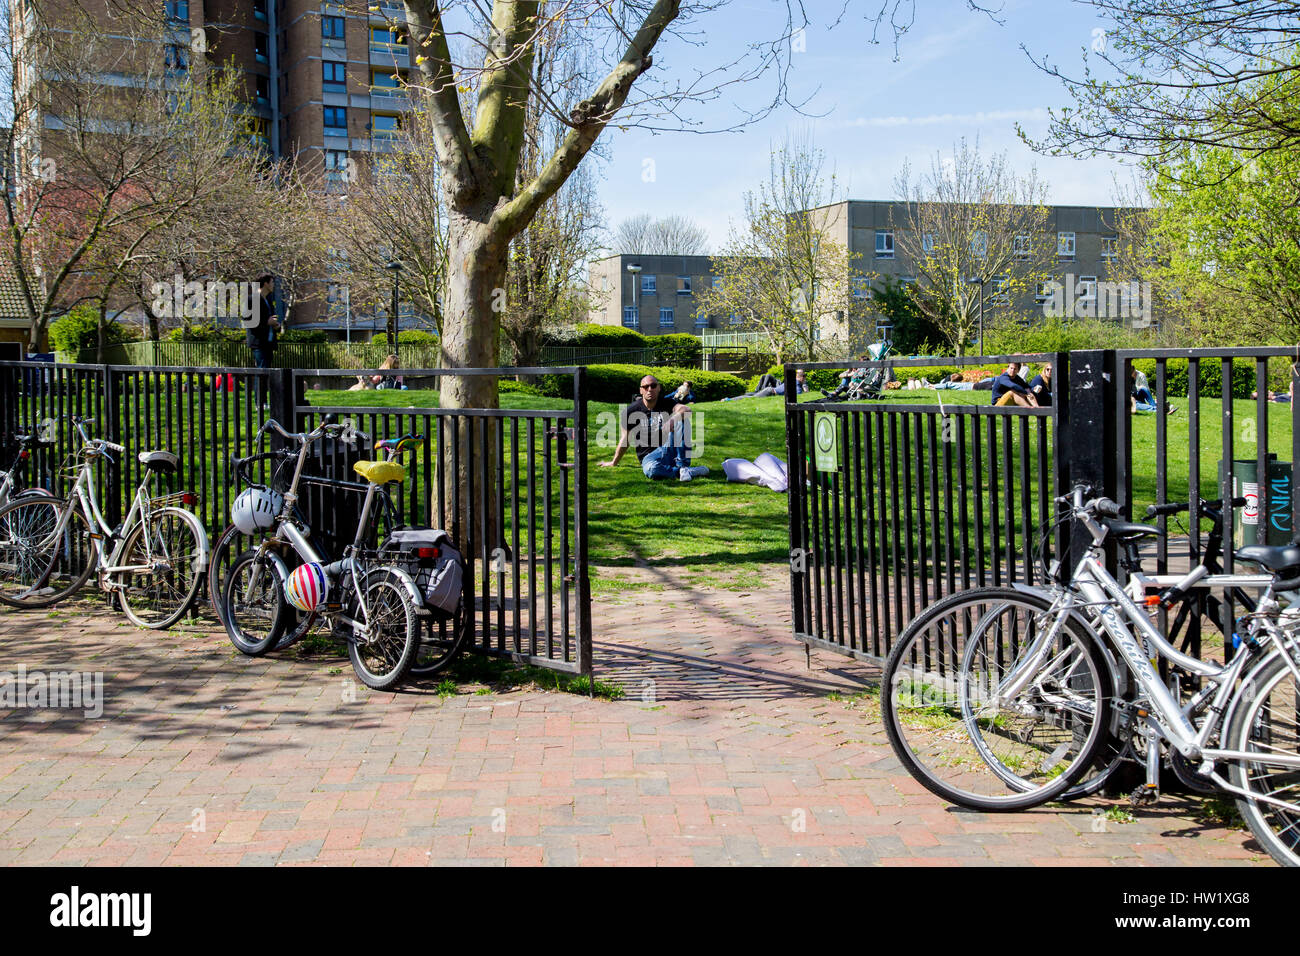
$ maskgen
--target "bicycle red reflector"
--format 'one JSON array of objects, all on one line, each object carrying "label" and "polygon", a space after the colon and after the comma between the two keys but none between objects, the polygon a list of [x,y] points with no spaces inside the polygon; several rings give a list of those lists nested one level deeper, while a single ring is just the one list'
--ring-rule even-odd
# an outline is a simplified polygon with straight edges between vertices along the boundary
[{"label": "bicycle red reflector", "polygon": [[1158,607],[1161,603],[1161,599],[1159,594],[1150,594],[1145,596],[1144,603],[1146,607]]},{"label": "bicycle red reflector", "polygon": [[184,504],[192,506],[197,504],[197,496],[191,492],[186,492],[182,494],[181,499]]},{"label": "bicycle red reflector", "polygon": [[417,549],[417,554],[419,558],[437,558],[439,555],[439,549],[435,547],[421,547]]},{"label": "bicycle red reflector", "polygon": [[31,456],[28,450],[22,450],[19,455],[19,460],[26,460]]}]

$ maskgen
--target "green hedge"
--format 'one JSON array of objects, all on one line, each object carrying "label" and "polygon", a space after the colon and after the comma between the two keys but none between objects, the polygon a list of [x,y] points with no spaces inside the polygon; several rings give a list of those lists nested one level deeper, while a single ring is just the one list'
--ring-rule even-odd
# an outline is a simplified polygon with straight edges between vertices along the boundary
[{"label": "green hedge", "polygon": [[194,324],[187,327],[179,327],[168,332],[164,337],[164,341],[193,343],[208,342],[245,342],[246,334],[243,329],[214,324]]},{"label": "green hedge", "polygon": [[647,335],[627,327],[584,323],[569,329],[554,330],[544,337],[542,346],[552,346],[616,350],[653,349],[653,363],[658,366],[685,367],[699,366],[702,354],[702,340],[690,333],[674,333],[662,335]]},{"label": "green hedge", "polygon": [[[82,349],[96,349],[98,345],[98,313],[93,307],[81,306],[74,309],[64,316],[51,323],[48,329],[48,338],[51,348],[56,351],[74,351]],[[111,321],[104,328],[105,344],[111,346],[140,339],[140,332],[135,326]]]},{"label": "green hedge", "polygon": [[426,330],[416,329],[408,329],[397,332],[397,344],[437,346],[439,342],[438,336]]},{"label": "green hedge", "polygon": [[[623,404],[632,401],[638,394],[640,380],[647,375],[653,375],[663,384],[665,392],[673,391],[685,380],[691,381],[696,402],[713,401],[742,394],[746,391],[744,381],[729,373],[709,372],[693,368],[654,368],[636,365],[593,365],[587,367],[588,396],[591,401]],[[546,375],[539,378],[538,387],[544,396],[570,398],[572,394],[572,377],[565,375]]]}]

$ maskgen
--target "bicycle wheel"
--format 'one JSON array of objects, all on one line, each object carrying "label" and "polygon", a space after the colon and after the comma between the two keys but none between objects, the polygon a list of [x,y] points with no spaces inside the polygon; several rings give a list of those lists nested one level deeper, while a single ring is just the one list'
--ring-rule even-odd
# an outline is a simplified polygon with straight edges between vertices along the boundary
[{"label": "bicycle wheel", "polygon": [[[232,523],[218,537],[212,548],[207,572],[209,601],[218,620],[225,626],[223,598],[225,583],[235,558],[249,547],[256,547],[266,537],[267,531],[251,537],[243,534]],[[285,649],[306,635],[318,621],[319,617],[315,611],[305,615],[285,604],[286,623],[284,632],[273,650]]]},{"label": "bicycle wheel", "polygon": [[456,659],[468,639],[472,623],[466,602],[462,600],[459,608],[454,615],[446,616],[436,613],[428,619],[425,633],[421,638],[415,659],[410,672],[413,676],[426,677],[443,671]]},{"label": "bicycle wheel", "polygon": [[[394,577],[381,571],[371,573],[364,579],[365,599],[370,635],[369,641],[359,634],[349,635],[348,654],[354,670],[360,680],[372,689],[385,690],[393,688],[405,678],[415,659],[419,641],[418,624],[413,603],[402,584]],[[354,596],[350,603],[353,609],[349,616],[361,621],[361,615]]]},{"label": "bicycle wheel", "polygon": [[892,746],[907,770],[930,791],[951,802],[983,810],[1021,810],[1059,797],[1072,787],[1090,768],[1106,728],[1112,680],[1096,640],[1073,619],[1067,619],[1054,639],[1046,659],[1015,698],[1002,700],[996,691],[1034,641],[1056,619],[1046,598],[1008,588],[979,588],[955,594],[928,609],[903,632],[888,659],[882,679],[882,713]]},{"label": "bicycle wheel", "polygon": [[83,586],[95,569],[96,553],[87,521],[75,504],[65,499],[42,497],[12,501],[0,510],[0,603],[17,608],[47,607],[70,596]]},{"label": "bicycle wheel", "polygon": [[128,618],[138,626],[158,629],[170,627],[189,610],[196,598],[202,583],[203,531],[196,517],[178,509],[167,508],[153,513],[131,530],[122,551],[121,564],[136,570],[118,572],[113,575],[113,584],[118,587],[119,605]]},{"label": "bicycle wheel", "polygon": [[[1236,797],[1240,812],[1259,842],[1276,861],[1285,866],[1300,866],[1300,710],[1300,689],[1293,673],[1280,657],[1265,662],[1250,673],[1241,686],[1242,699],[1235,708],[1226,736],[1226,749],[1252,754],[1250,759],[1229,760],[1229,780],[1233,785],[1251,793],[1251,797]],[[1261,798],[1280,800],[1283,805],[1264,802]],[[1279,763],[1279,759],[1292,761],[1291,765]]]},{"label": "bicycle wheel", "polygon": [[235,559],[226,578],[223,600],[225,628],[230,639],[237,649],[248,656],[259,656],[273,648],[285,631],[288,605],[283,596],[283,588],[286,578],[282,563],[272,556],[254,550],[245,552]]}]

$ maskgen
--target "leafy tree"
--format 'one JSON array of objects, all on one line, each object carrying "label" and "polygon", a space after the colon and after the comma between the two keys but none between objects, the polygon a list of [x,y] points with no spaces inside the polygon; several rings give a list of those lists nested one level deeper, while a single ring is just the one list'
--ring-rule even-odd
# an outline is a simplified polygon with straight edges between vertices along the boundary
[{"label": "leafy tree", "polygon": [[889,340],[895,352],[906,355],[923,355],[942,354],[947,345],[943,330],[918,303],[916,297],[903,282],[892,276],[886,276],[879,285],[873,285],[871,293],[872,307],[890,325]]}]

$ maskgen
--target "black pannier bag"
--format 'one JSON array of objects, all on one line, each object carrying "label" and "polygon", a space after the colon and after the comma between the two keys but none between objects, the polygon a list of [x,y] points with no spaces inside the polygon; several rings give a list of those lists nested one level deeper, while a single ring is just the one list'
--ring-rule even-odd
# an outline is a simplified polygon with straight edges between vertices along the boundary
[{"label": "black pannier bag", "polygon": [[429,610],[453,616],[461,605],[464,565],[462,555],[452,546],[450,537],[445,531],[437,529],[408,529],[395,530],[385,542],[384,550],[394,557],[414,580]]}]

